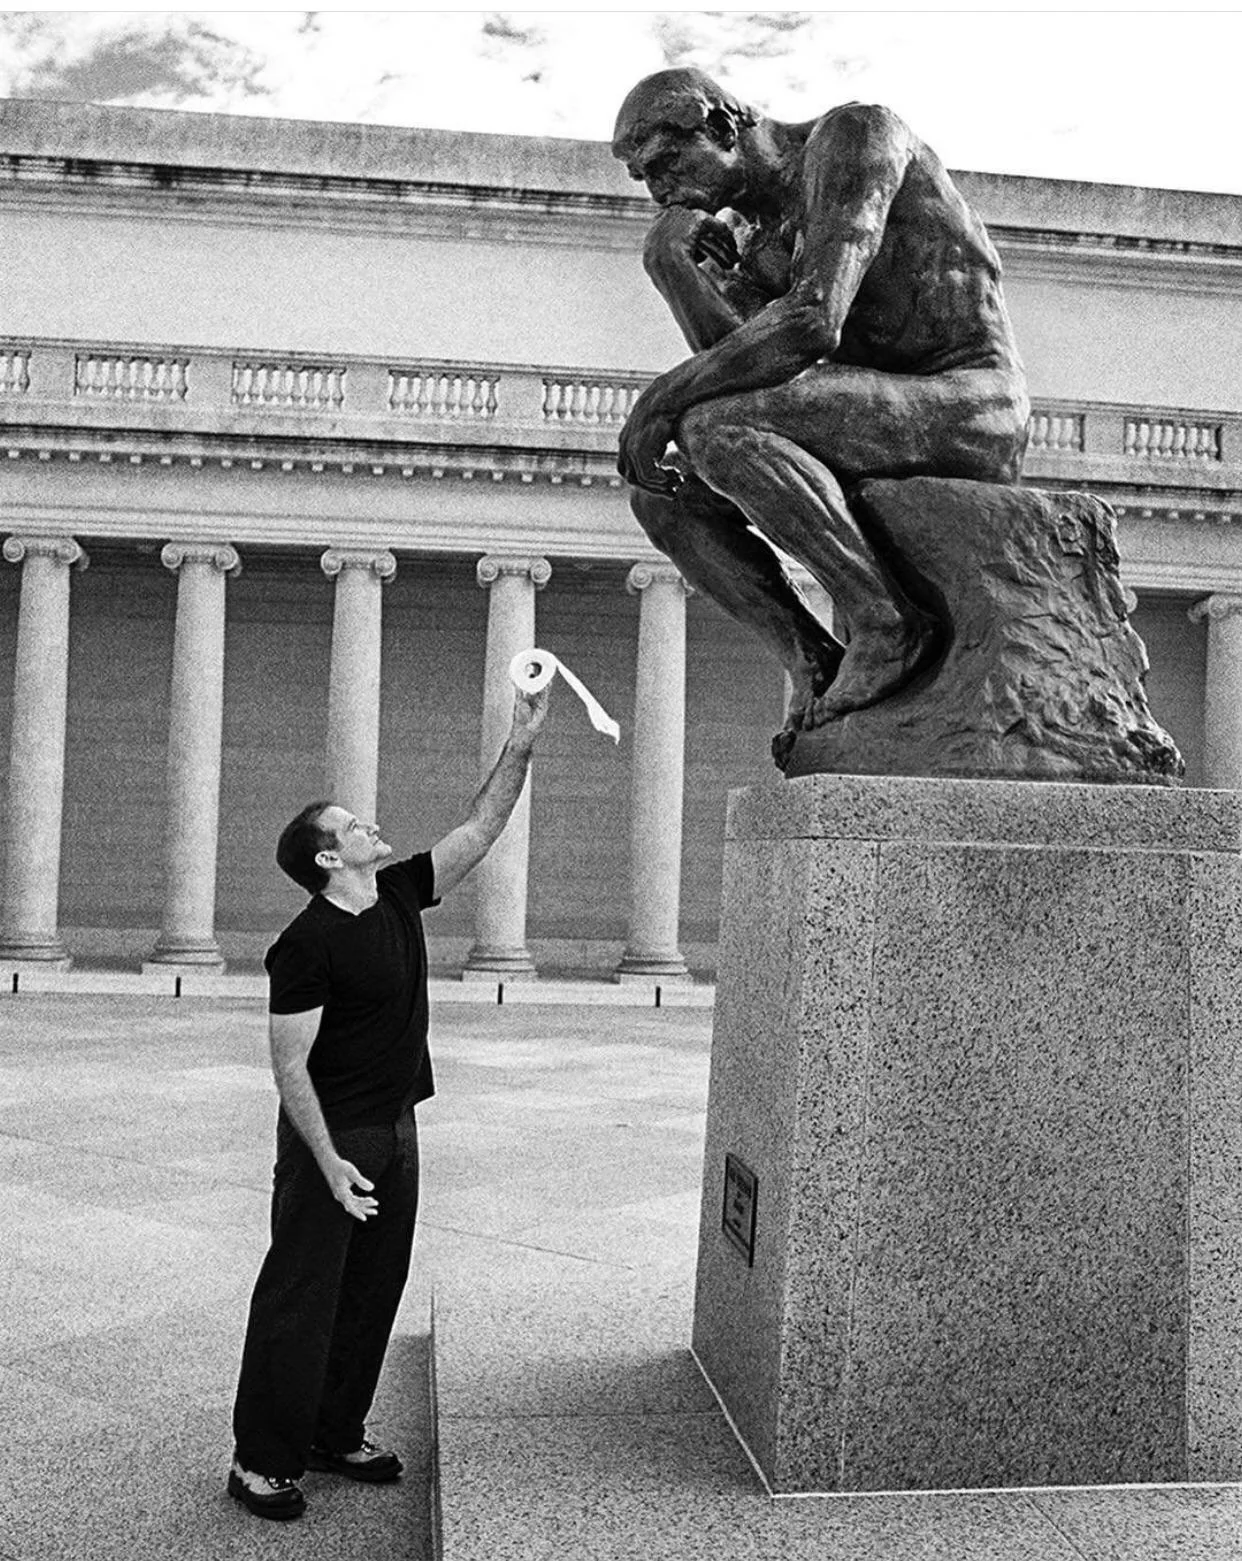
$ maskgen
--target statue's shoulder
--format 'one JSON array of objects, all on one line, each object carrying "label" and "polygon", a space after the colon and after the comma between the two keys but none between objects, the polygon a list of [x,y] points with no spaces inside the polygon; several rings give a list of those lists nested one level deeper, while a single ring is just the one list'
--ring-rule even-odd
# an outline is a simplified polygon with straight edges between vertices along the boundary
[{"label": "statue's shoulder", "polygon": [[803,156],[813,164],[831,163],[848,165],[852,158],[871,159],[886,149],[895,155],[908,154],[918,147],[917,139],[899,115],[883,105],[869,103],[849,102],[834,107],[805,127],[806,133]]},{"label": "statue's shoulder", "polygon": [[878,131],[907,136],[911,134],[908,126],[894,110],[880,104],[851,101],[832,108],[813,122],[813,134],[827,133],[831,135],[852,134],[874,134]]}]

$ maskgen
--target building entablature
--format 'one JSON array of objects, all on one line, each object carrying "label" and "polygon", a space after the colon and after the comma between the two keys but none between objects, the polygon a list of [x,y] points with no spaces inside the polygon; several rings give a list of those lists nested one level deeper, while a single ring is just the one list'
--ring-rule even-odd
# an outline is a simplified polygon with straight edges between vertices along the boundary
[{"label": "building entablature", "polygon": [[[597,248],[640,249],[653,206],[601,142],[280,120],[0,99],[0,200],[10,205],[59,205],[86,215],[153,215],[165,220],[220,220],[245,224],[396,229],[414,236],[513,238]],[[1236,287],[1242,264],[1242,197],[955,170],[956,182],[987,223],[1007,265],[1037,274],[1090,271],[1140,284]]]}]

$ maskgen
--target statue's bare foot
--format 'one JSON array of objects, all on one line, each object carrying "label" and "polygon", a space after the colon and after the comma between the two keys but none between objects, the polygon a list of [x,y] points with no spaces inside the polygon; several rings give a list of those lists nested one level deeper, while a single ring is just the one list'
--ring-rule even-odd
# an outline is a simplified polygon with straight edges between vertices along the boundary
[{"label": "statue's bare foot", "polygon": [[903,685],[930,660],[937,648],[939,636],[932,620],[919,614],[896,622],[876,626],[862,625],[852,635],[836,677],[829,688],[814,702],[807,725],[816,727],[877,702]]},{"label": "statue's bare foot", "polygon": [[831,686],[843,661],[846,649],[835,638],[831,638],[815,655],[807,657],[788,669],[792,684],[788,713],[784,728],[786,732],[794,733],[813,723],[813,715],[817,702]]}]

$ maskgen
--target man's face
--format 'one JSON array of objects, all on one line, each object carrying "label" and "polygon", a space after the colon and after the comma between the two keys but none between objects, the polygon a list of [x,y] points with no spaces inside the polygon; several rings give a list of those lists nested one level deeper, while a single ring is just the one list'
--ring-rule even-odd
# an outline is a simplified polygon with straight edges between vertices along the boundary
[{"label": "man's face", "polygon": [[378,825],[362,821],[343,807],[333,805],[323,810],[319,817],[321,826],[333,834],[337,842],[333,854],[341,867],[364,868],[377,864],[392,855],[392,848],[381,838]]},{"label": "man's face", "polygon": [[632,177],[645,183],[653,199],[662,206],[680,206],[715,213],[727,206],[743,185],[741,159],[737,146],[725,147],[704,126],[690,132],[676,132],[658,127],[626,161]]}]

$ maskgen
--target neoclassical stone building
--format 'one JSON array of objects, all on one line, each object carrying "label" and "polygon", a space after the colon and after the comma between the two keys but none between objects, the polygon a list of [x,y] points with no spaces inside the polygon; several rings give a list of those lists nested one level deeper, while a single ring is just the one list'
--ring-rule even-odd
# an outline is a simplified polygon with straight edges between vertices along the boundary
[{"label": "neoclassical stone building", "polygon": [[[483,872],[428,923],[439,969],[627,971],[662,981],[713,966],[725,793],[771,774],[767,742],[782,719],[783,677],[743,632],[685,589],[635,526],[613,466],[617,431],[638,388],[685,351],[639,263],[651,206],[599,144],[10,102],[0,104],[0,209],[4,231],[0,339],[0,751],[11,756],[4,796],[5,875],[0,970],[67,959],[187,969],[253,962],[300,899],[271,861],[277,830],[301,803],[326,792],[379,819],[398,846],[429,844],[461,815],[508,719],[507,660],[535,642],[559,654],[623,725],[619,748],[595,735],[572,697],[559,696],[526,806]],[[1242,785],[1242,198],[965,174],[959,180],[996,237],[1035,404],[1026,481],[1049,488],[1089,487],[1116,506],[1126,575],[1152,661],[1151,702],[1186,754],[1190,785]]]}]

